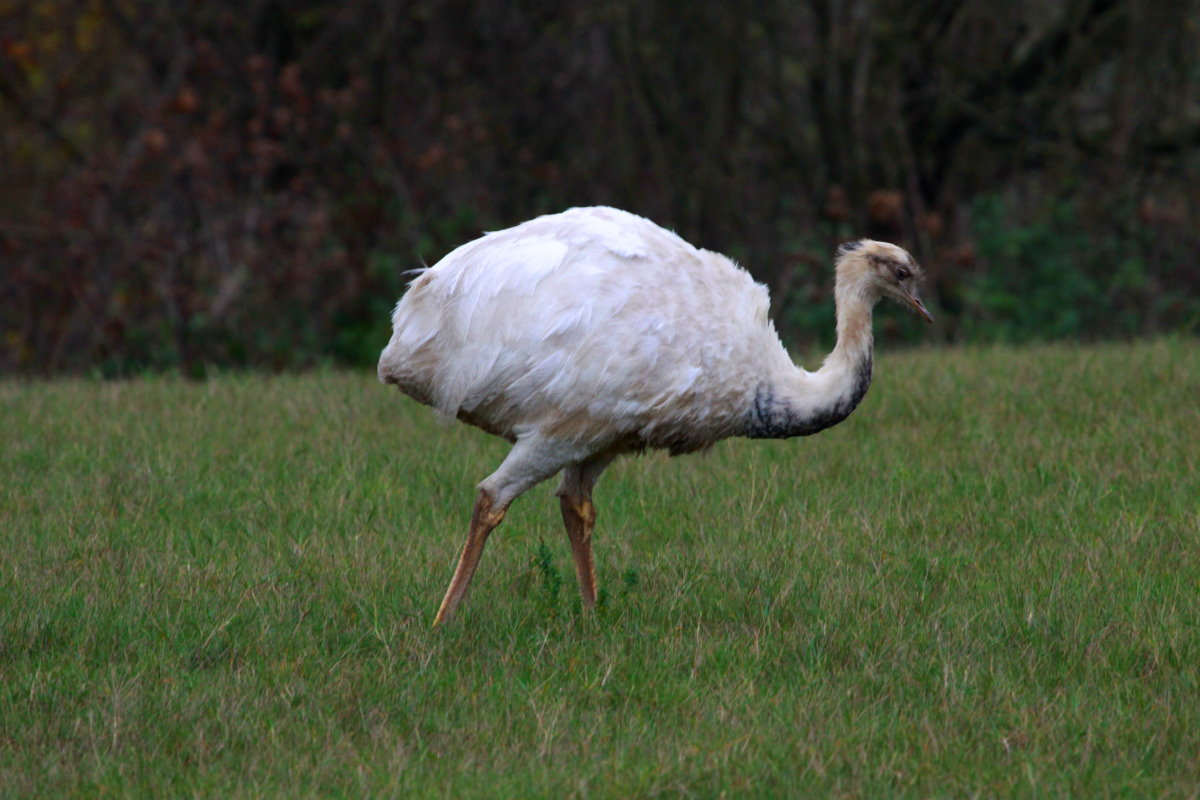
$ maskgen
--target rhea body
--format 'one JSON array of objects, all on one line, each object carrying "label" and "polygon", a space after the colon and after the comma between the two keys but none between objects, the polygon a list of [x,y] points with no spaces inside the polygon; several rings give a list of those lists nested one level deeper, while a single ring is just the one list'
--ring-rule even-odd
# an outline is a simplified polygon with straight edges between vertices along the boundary
[{"label": "rhea body", "polygon": [[416,277],[392,314],[393,334],[379,361],[379,378],[449,418],[457,418],[514,443],[500,467],[480,483],[467,541],[435,622],[449,620],[463,600],[487,539],[517,495],[561,472],[558,494],[585,607],[596,602],[591,537],[595,519],[591,488],[612,459],[624,453],[662,447],[675,455],[703,449],[726,437],[781,438],[813,434],[845,419],[865,396],[872,374],[872,308],[881,296],[891,296],[931,320],[916,291],[921,272],[909,254],[894,245],[864,240],[839,247],[836,268],[837,345],[816,372],[794,365],[768,317],[768,290],[725,256],[700,249],[640,216],[600,206],[540,217],[462,245]]}]

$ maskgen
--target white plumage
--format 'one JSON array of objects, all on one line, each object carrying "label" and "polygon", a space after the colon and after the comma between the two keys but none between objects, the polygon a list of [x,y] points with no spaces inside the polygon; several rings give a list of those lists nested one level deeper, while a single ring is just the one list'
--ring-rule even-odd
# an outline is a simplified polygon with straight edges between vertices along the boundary
[{"label": "white plumage", "polygon": [[379,377],[448,418],[456,417],[516,443],[501,467],[481,484],[467,544],[436,621],[448,619],[463,598],[488,534],[498,525],[512,500],[536,483],[563,471],[559,492],[585,604],[595,603],[590,539],[594,516],[590,490],[607,464],[622,452],[660,446],[676,454],[697,450],[732,435],[783,437],[811,433],[845,418],[865,393],[871,370],[870,308],[882,293],[907,302],[928,318],[914,291],[920,271],[903,249],[877,242],[860,242],[840,248],[837,287],[839,342],[819,372],[808,372],[793,365],[768,318],[769,297],[765,288],[724,256],[699,249],[641,217],[610,208],[579,208],[529,221],[460,246],[417,277],[393,313],[393,336],[379,359]]}]

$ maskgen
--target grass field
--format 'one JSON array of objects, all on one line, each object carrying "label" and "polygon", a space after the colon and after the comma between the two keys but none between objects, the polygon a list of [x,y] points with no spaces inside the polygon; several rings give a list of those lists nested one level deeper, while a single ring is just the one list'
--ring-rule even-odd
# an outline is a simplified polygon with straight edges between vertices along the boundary
[{"label": "grass field", "polygon": [[808,440],[721,443],[708,456],[669,459],[660,453],[617,463],[598,486],[597,570],[604,597],[595,618],[582,615],[552,482],[519,499],[490,543],[462,614],[447,630],[429,626],[455,564],[477,483],[501,461],[507,445],[467,427],[437,427],[429,411],[378,385],[370,372],[123,382],[0,383],[0,796],[288,797],[1151,796],[1197,797],[1200,784],[1200,345],[1183,340],[1133,345],[880,353],[873,390],[847,423]]}]

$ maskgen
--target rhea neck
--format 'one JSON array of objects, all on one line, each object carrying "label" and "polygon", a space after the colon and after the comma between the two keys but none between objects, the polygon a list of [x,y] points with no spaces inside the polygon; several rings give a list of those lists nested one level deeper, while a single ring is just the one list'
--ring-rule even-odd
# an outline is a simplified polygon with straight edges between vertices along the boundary
[{"label": "rhea neck", "polygon": [[751,438],[787,438],[814,434],[844,420],[861,402],[871,384],[873,351],[872,309],[879,296],[871,287],[865,275],[857,275],[839,266],[835,291],[837,322],[837,343],[817,372],[809,372],[792,364],[786,356],[756,387],[745,435]]}]

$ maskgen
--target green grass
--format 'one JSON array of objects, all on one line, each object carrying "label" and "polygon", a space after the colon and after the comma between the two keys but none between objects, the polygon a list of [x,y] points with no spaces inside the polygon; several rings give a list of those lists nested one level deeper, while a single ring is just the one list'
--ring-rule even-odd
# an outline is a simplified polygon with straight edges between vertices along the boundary
[{"label": "green grass", "polygon": [[598,486],[597,568],[604,599],[595,619],[582,614],[551,482],[519,499],[490,543],[462,614],[447,630],[429,628],[463,538],[476,484],[501,461],[507,445],[463,426],[437,427],[429,411],[376,384],[370,373],[121,382],[0,383],[0,795],[17,796],[413,797],[884,796],[1192,796],[1200,783],[1200,350],[1194,340],[1129,345],[882,353],[871,393],[847,423],[807,440],[720,443],[707,457],[624,459]]}]

